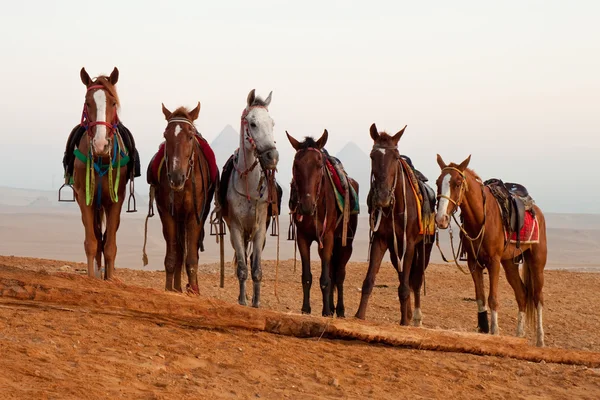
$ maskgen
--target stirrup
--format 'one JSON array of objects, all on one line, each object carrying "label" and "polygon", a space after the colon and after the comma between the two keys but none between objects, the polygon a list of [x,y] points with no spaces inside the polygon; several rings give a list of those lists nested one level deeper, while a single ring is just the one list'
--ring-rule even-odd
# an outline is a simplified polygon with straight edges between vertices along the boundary
[{"label": "stirrup", "polygon": [[288,236],[287,240],[291,241],[295,241],[296,239],[296,231],[295,224],[293,218],[293,213],[290,212],[290,221],[288,231]]},{"label": "stirrup", "polygon": [[[75,195],[74,190],[71,184],[67,183],[65,183],[59,188],[58,195],[58,201],[61,202],[75,202]],[[66,188],[67,187],[71,189],[72,196],[71,199],[65,199],[61,197],[61,193],[64,188]]]},{"label": "stirrup", "polygon": [[277,224],[277,219],[275,215],[271,216],[271,232],[270,236],[274,237],[279,236],[279,227]]},{"label": "stirrup", "polygon": [[[128,202],[127,213],[133,213],[137,212],[136,201],[134,193],[134,189],[133,178],[130,182],[130,193],[128,198]],[[133,209],[131,206],[131,202],[133,199]]]}]

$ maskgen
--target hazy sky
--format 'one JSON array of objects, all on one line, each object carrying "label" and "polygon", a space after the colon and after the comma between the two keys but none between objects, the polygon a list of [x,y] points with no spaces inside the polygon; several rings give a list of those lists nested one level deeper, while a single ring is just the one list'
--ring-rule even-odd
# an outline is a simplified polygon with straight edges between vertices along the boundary
[{"label": "hazy sky", "polygon": [[369,152],[372,143],[368,133],[371,122],[394,133],[407,123],[408,127],[399,147],[433,182],[439,172],[434,156],[439,152],[446,161],[460,161],[472,153],[472,167],[484,178],[496,177],[525,184],[543,210],[557,212],[600,212],[600,189],[597,162],[600,145],[600,2],[596,1],[359,1],[127,1],[123,0],[98,2],[64,1],[7,2],[0,13],[0,71],[3,78],[0,114],[2,147],[0,185],[45,189],[56,188],[62,178],[62,155],[67,135],[80,118],[85,90],[78,73],[84,65],[91,76],[110,72],[115,65],[121,72],[117,87],[122,101],[122,120],[133,132],[139,145],[144,171],[139,183],[145,181],[145,166],[162,139],[165,124],[161,110],[161,102],[171,109],[203,103],[197,126],[210,141],[229,123],[239,130],[239,119],[248,91],[255,87],[263,97],[273,90],[271,108],[278,146],[284,157],[292,156],[285,129],[297,137],[320,134],[326,127],[330,134],[329,151],[335,153],[350,139]]}]

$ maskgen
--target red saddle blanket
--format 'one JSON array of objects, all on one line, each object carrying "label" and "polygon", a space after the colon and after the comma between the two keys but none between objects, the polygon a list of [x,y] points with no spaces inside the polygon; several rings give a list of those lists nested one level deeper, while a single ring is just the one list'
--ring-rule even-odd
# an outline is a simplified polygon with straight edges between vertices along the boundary
[{"label": "red saddle blanket", "polygon": [[[208,163],[211,182],[216,182],[218,173],[218,168],[216,162],[216,158],[212,149],[206,140],[197,134],[196,139],[202,152]],[[164,141],[159,147],[159,149],[152,159],[150,167],[151,169],[151,180],[154,182],[147,182],[150,183],[155,183],[159,181],[159,176],[162,165],[164,161],[165,145]]]},{"label": "red saddle blanket", "polygon": [[[520,232],[520,241],[522,244],[533,243],[539,243],[539,224],[536,217],[532,215],[531,211],[527,211],[525,214],[524,223],[523,227]],[[516,232],[513,232],[510,236],[510,243],[516,243],[517,237]]]},{"label": "red saddle blanket", "polygon": [[327,169],[328,169],[330,173],[337,190],[341,195],[345,195],[345,191],[342,185],[341,180],[335,168],[327,158],[326,163]]}]

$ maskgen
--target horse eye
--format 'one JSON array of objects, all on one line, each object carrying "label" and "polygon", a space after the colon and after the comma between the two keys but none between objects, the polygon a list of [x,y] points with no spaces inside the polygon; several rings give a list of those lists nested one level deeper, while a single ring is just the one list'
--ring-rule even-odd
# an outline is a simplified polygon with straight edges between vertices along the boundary
[{"label": "horse eye", "polygon": [[116,107],[116,102],[113,102],[113,107]]},{"label": "horse eye", "polygon": [[256,128],[256,123],[252,122],[251,122],[250,126],[253,128]]}]

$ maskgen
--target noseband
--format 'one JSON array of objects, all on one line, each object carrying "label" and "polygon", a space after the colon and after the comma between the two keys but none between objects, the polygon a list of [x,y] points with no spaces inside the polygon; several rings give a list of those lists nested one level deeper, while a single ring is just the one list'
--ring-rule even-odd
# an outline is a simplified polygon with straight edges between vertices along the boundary
[{"label": "noseband", "polygon": [[[88,109],[85,101],[84,103],[80,125],[84,127],[89,137],[93,138],[94,134],[92,132],[91,127],[99,125],[103,125],[107,127],[107,135],[110,140],[116,131],[119,121],[117,112],[116,107],[112,123],[101,121],[89,121]],[[88,87],[86,92],[97,89],[104,90],[108,90],[102,85],[93,85]]]},{"label": "noseband", "polygon": [[[193,146],[192,151],[188,160],[188,168],[183,184],[187,181],[194,167],[195,153],[195,145],[197,142],[193,136],[192,139],[195,143]],[[166,139],[165,141],[165,156],[166,172],[170,187],[174,190],[171,181],[171,174],[169,160],[167,150]],[[190,125],[195,131],[196,129],[192,122],[185,118],[176,118],[169,119],[167,123],[167,126],[173,123],[184,123]]]}]

